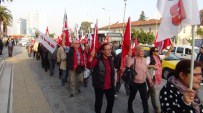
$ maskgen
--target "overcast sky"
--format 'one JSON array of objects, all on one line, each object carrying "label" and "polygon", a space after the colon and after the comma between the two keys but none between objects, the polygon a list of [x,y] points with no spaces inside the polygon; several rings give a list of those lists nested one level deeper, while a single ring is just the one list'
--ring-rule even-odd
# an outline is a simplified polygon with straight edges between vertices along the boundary
[{"label": "overcast sky", "polygon": [[[123,22],[124,12],[124,0],[13,0],[13,2],[9,3],[4,3],[1,5],[7,6],[8,9],[10,9],[14,18],[14,22],[12,28],[10,28],[10,33],[15,33],[16,31],[16,25],[18,18],[25,18],[28,12],[36,10],[40,10],[46,12],[47,14],[47,25],[49,28],[50,33],[55,33],[58,35],[60,35],[63,23],[63,19],[65,8],[66,10],[68,19],[68,23],[71,28],[73,28],[75,24],[76,24],[80,25],[82,21],[89,21],[94,23],[98,18],[98,26],[101,27],[109,24],[109,13],[110,15],[110,23],[112,24],[118,22]],[[156,6],[157,0],[127,0],[126,8],[125,21],[127,21],[127,19],[130,15],[132,21],[138,20],[139,16],[141,14],[141,10],[145,12],[145,16],[149,18],[157,18],[157,8]],[[197,0],[199,9],[203,9],[203,0]],[[106,10],[102,9],[105,8]]]}]

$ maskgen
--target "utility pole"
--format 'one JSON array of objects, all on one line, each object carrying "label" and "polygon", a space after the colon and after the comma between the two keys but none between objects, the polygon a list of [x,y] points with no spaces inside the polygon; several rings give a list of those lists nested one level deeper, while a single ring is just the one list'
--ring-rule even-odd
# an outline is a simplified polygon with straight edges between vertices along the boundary
[{"label": "utility pole", "polygon": [[104,10],[108,11],[109,19],[108,31],[110,31],[110,10],[105,9],[107,8],[101,8]]},{"label": "utility pole", "polygon": [[125,19],[125,14],[126,10],[127,0],[124,0],[124,10],[123,23],[123,34],[124,36],[124,31]]}]

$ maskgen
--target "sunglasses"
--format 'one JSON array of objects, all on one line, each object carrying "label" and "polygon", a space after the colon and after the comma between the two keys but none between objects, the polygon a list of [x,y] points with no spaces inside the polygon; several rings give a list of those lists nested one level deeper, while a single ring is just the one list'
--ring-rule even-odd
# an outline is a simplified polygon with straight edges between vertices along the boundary
[{"label": "sunglasses", "polygon": [[159,50],[155,50],[154,52],[159,52]]}]

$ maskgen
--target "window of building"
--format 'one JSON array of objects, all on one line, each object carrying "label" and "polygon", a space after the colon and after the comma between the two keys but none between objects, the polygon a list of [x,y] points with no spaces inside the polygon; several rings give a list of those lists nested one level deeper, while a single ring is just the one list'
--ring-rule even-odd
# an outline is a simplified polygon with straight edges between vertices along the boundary
[{"label": "window of building", "polygon": [[149,27],[149,32],[151,32],[151,27]]}]

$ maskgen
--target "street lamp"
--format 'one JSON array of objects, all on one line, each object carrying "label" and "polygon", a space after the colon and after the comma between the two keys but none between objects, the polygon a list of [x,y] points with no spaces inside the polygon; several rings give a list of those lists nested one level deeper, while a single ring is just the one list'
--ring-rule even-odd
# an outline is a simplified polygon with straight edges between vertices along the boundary
[{"label": "street lamp", "polygon": [[126,8],[127,0],[124,0],[124,4],[125,2],[124,6],[124,10],[123,23],[123,35],[124,33],[124,28],[125,20],[125,16]]},{"label": "street lamp", "polygon": [[101,9],[108,11],[109,15],[109,20],[108,31],[110,30],[110,10],[108,10],[104,8]]}]

